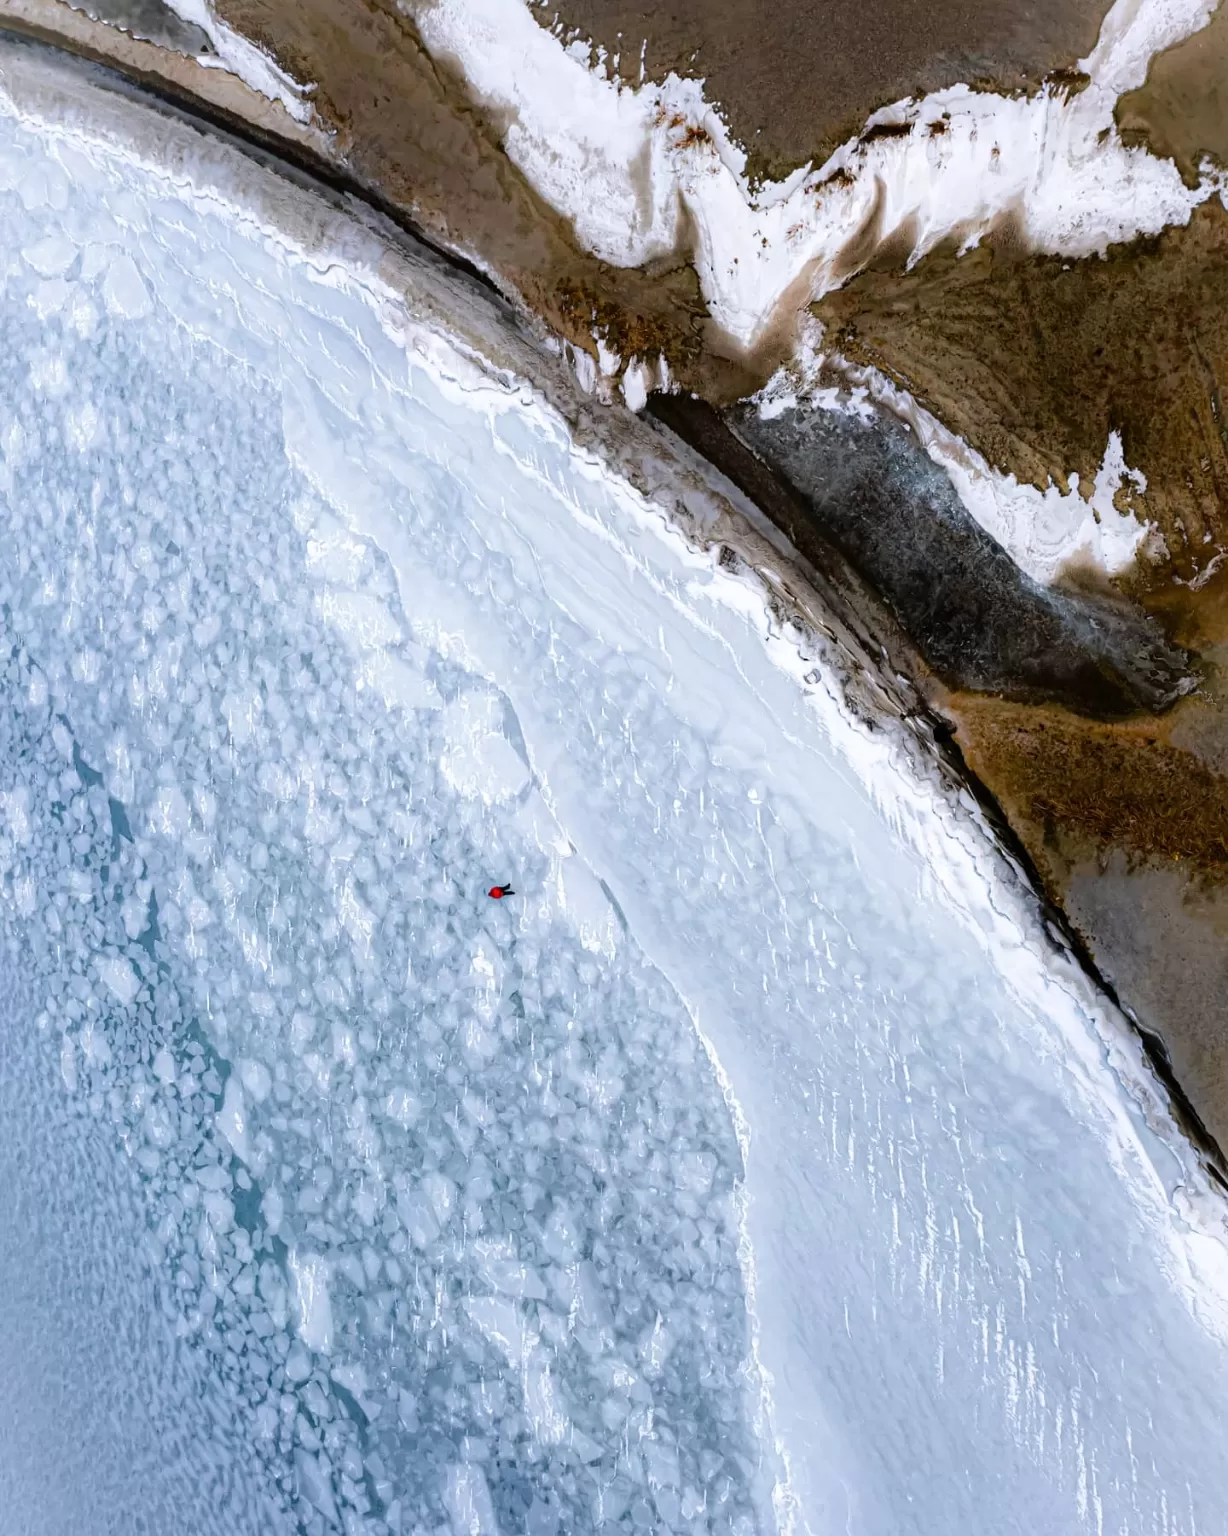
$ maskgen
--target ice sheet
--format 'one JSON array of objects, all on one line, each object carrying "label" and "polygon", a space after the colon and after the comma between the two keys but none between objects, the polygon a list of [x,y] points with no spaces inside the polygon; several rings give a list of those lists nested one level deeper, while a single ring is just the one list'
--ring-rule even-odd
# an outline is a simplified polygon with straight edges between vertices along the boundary
[{"label": "ice sheet", "polygon": [[[474,1536],[596,1531],[1086,1532],[1190,1533],[1215,1529],[1228,1488],[1222,1215],[1125,1031],[1060,955],[974,821],[843,709],[823,656],[769,624],[763,590],[687,545],[657,510],[581,452],[524,382],[495,375],[392,303],[374,243],[192,134],[6,56],[0,114],[1,505],[8,551],[0,564],[0,920],[31,1005],[4,1020],[36,1058],[27,1106],[48,1159],[14,1175],[18,1193],[50,1175],[104,1207],[82,1262],[142,1247],[185,1361],[209,1386],[220,1482],[245,1509],[254,1476],[267,1529]],[[114,1366],[174,1443],[194,1444],[192,1416],[144,1346]],[[74,1183],[92,1136],[129,1161],[129,1177]],[[0,1432],[0,1491],[17,1478],[18,1430]],[[36,1288],[27,1326],[54,1332],[63,1314]],[[15,1368],[33,1397],[45,1368],[31,1352]],[[153,1490],[174,1488],[174,1463],[147,1469]],[[210,1531],[211,1511],[186,1509],[180,1529]],[[89,1403],[63,1410],[84,1444]]]}]

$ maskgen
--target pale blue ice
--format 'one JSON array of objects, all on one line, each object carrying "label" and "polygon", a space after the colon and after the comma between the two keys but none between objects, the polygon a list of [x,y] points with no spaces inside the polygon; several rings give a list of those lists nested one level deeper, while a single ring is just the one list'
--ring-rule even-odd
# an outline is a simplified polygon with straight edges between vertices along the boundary
[{"label": "pale blue ice", "polygon": [[397,318],[374,290],[370,237],[353,236],[353,270],[299,253],[304,204],[191,134],[17,53],[0,56],[0,926],[0,1509],[13,1536],[278,1532],[476,1536],[622,1531],[932,1536],[1215,1533],[1228,1527],[1222,1213],[1125,1034],[1047,941],[974,823],[833,702],[823,655],[792,668],[753,587],[689,548],[521,389]]}]

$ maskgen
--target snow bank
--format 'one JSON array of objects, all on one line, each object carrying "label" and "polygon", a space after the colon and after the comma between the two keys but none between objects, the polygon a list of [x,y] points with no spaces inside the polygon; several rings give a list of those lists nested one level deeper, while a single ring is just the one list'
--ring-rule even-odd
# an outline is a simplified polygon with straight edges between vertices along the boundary
[{"label": "snow bank", "polygon": [[310,104],[311,84],[296,82],[280,68],[266,52],[245,38],[217,16],[210,0],[165,0],[170,9],[183,20],[201,28],[216,51],[215,55],[202,55],[197,60],[202,66],[227,69],[252,89],[272,101],[279,102],[296,122],[307,125],[313,116]]},{"label": "snow bank", "polygon": [[866,125],[910,124],[909,136],[849,142],[821,167],[804,167],[784,181],[752,189],[744,174],[745,160],[698,83],[671,75],[663,85],[630,86],[587,69],[588,48],[569,49],[539,26],[525,0],[441,0],[428,6],[400,0],[434,56],[455,61],[476,97],[506,121],[505,150],[538,191],[572,222],[584,246],[611,264],[634,267],[678,249],[684,229],[694,233],[693,257],[713,320],[739,346],[752,348],[800,278],[816,298],[848,275],[840,259],[852,240],[872,224],[882,240],[915,223],[912,260],[956,233],[970,246],[1007,213],[1037,250],[1079,257],[1103,252],[1109,244],[1187,221],[1193,207],[1216,191],[1216,182],[1188,190],[1172,163],[1122,145],[1112,119],[1119,94],[1142,83],[1151,56],[1203,26],[1214,8],[1208,0],[1117,0],[1083,69],[1092,83],[1077,96],[1049,87],[1032,97],[985,94],[962,85],[876,111]]}]

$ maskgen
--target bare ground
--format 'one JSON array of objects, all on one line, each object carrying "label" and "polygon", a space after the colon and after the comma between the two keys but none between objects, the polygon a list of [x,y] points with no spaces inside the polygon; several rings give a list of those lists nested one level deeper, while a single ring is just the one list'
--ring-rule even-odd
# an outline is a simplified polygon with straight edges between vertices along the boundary
[{"label": "bare ground", "polygon": [[809,159],[820,165],[842,141],[858,133],[872,110],[908,95],[922,95],[958,82],[1011,91],[1031,88],[1053,72],[1068,70],[1092,49],[1108,4],[1105,0],[840,0],[778,6],[737,0],[675,0],[667,9],[637,0],[539,0],[534,7],[542,23],[603,48],[624,79],[637,84],[642,73],[659,83],[670,72],[705,79],[708,98],[718,103],[726,123],[750,156],[752,174],[779,178]]}]

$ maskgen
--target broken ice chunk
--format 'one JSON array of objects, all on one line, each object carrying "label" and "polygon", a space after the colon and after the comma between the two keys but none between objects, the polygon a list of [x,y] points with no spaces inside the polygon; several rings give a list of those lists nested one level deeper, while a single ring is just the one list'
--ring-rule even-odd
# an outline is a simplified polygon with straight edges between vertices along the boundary
[{"label": "broken ice chunk", "polygon": [[331,1479],[324,1469],[324,1458],[318,1458],[300,1449],[295,1457],[298,1484],[303,1497],[317,1509],[335,1527],[340,1523],[331,1487]]},{"label": "broken ice chunk", "polygon": [[100,961],[98,967],[100,978],[115,998],[123,1004],[128,1005],[135,999],[141,984],[132,965],[123,957],[109,957]]},{"label": "broken ice chunk", "polygon": [[21,253],[23,260],[41,277],[46,279],[61,278],[66,274],[76,258],[77,248],[73,242],[62,235],[54,234],[45,237],[24,247]]},{"label": "broken ice chunk", "polygon": [[425,1249],[439,1236],[440,1227],[430,1200],[422,1189],[411,1189],[398,1194],[396,1198],[397,1212],[416,1248]]},{"label": "broken ice chunk", "polygon": [[102,296],[107,309],[113,314],[124,319],[140,319],[149,314],[152,308],[152,301],[135,263],[129,255],[121,252],[112,259],[102,284]]},{"label": "broken ice chunk", "polygon": [[262,1063],[249,1058],[245,1058],[238,1063],[238,1071],[244,1088],[256,1103],[263,1103],[267,1097],[272,1085],[272,1076],[267,1067]]},{"label": "broken ice chunk", "polygon": [[270,1233],[277,1234],[281,1227],[284,1216],[284,1203],[282,1195],[278,1189],[272,1187],[267,1190],[262,1199],[260,1209]]},{"label": "broken ice chunk", "polygon": [[585,948],[595,953],[613,955],[619,932],[617,914],[602,883],[577,857],[570,857],[563,861],[560,873],[561,905],[574,925],[581,942]]},{"label": "broken ice chunk", "polygon": [[490,1343],[502,1352],[512,1366],[518,1368],[523,1364],[527,1350],[533,1341],[529,1337],[523,1309],[514,1302],[500,1297],[475,1297],[465,1301],[465,1309],[470,1318]]},{"label": "broken ice chunk", "polygon": [[216,1118],[217,1129],[240,1160],[246,1164],[250,1162],[251,1152],[248,1136],[247,1110],[242,1087],[234,1075],[227,1079],[222,1108]]},{"label": "broken ice chunk", "polygon": [[401,639],[401,627],[384,602],[372,594],[353,591],[330,590],[317,597],[316,607],[322,618],[336,626],[346,641],[356,649],[385,648]]},{"label": "broken ice chunk", "polygon": [[480,1240],[474,1244],[479,1274],[491,1288],[505,1295],[543,1300],[547,1299],[547,1291],[537,1272],[518,1258],[512,1243],[507,1240],[494,1241]]},{"label": "broken ice chunk", "polygon": [[489,1487],[481,1467],[473,1463],[449,1465],[445,1474],[443,1495],[444,1503],[449,1515],[453,1536],[499,1536]]},{"label": "broken ice chunk", "polygon": [[541,1445],[561,1444],[568,1436],[572,1426],[563,1395],[554,1377],[546,1348],[535,1340],[527,1350],[522,1369],[522,1385],[525,1414],[531,1425],[534,1437]]},{"label": "broken ice chunk", "polygon": [[317,1254],[305,1254],[291,1249],[287,1260],[291,1275],[296,1321],[299,1337],[308,1348],[319,1353],[327,1353],[331,1350],[333,1335],[333,1318],[329,1284],[329,1268],[326,1258]]}]

